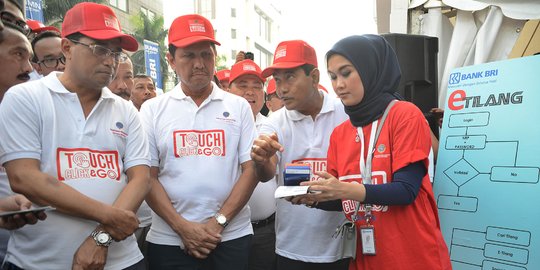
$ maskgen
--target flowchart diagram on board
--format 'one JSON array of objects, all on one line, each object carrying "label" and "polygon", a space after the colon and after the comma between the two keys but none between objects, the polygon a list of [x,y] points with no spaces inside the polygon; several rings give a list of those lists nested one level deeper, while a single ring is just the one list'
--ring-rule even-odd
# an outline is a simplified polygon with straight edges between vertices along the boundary
[{"label": "flowchart diagram on board", "polygon": [[434,183],[434,190],[441,222],[441,228],[450,252],[453,268],[459,270],[527,270],[540,269],[540,237],[540,72],[540,56],[535,56],[456,69],[450,76],[444,116]]}]

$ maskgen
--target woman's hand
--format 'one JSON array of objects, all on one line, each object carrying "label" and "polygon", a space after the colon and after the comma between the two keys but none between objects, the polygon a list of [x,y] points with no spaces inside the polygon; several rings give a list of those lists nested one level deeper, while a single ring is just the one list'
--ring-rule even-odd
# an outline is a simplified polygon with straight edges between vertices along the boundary
[{"label": "woman's hand", "polygon": [[363,201],[365,197],[365,190],[363,186],[353,183],[344,182],[339,180],[327,172],[318,172],[314,174],[319,175],[320,179],[316,181],[306,181],[299,184],[303,186],[310,186],[309,189],[308,194],[298,196],[294,196],[290,201],[294,204],[304,204],[309,207],[309,206],[313,207],[319,202],[343,199],[351,199],[358,200],[359,194]]}]

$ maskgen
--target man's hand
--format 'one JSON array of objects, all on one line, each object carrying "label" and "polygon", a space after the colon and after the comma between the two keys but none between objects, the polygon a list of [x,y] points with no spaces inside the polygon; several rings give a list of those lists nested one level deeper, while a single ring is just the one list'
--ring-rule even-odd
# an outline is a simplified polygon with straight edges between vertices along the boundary
[{"label": "man's hand", "polygon": [[[27,224],[35,224],[39,220],[43,220],[47,217],[43,210],[36,213],[17,214],[9,216],[2,217],[0,220],[0,228],[11,230],[17,229],[22,227]],[[11,211],[26,210],[31,208],[32,204],[24,195],[16,194],[11,196],[4,198],[0,200],[0,211],[4,212]]]},{"label": "man's hand", "polygon": [[251,152],[251,159],[257,163],[263,163],[268,162],[269,159],[275,155],[277,151],[282,152],[284,149],[282,145],[280,144],[276,133],[273,133],[269,135],[261,135],[254,141]]},{"label": "man's hand", "polygon": [[72,270],[99,270],[104,269],[107,257],[108,247],[98,246],[93,238],[87,237],[80,247],[79,247],[74,256],[73,261]]},{"label": "man's hand", "polygon": [[189,226],[183,226],[180,231],[176,231],[182,240],[184,247],[185,252],[194,257],[199,259],[203,259],[207,258],[210,253],[216,248],[217,244],[221,242],[221,232],[223,228],[216,227],[216,225],[222,227],[214,221],[215,225],[213,224],[211,219],[206,223],[200,224],[202,223],[189,222]]},{"label": "man's hand", "polygon": [[136,215],[132,211],[120,209],[121,208],[112,207],[112,213],[108,217],[106,221],[101,223],[105,231],[109,233],[114,240],[119,241],[123,240],[135,232],[135,231],[139,226],[139,221]]}]

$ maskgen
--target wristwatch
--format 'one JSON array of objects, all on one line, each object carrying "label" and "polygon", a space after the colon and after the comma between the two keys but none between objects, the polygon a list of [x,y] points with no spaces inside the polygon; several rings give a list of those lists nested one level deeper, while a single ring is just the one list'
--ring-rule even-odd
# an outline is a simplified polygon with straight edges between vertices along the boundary
[{"label": "wristwatch", "polygon": [[107,247],[111,244],[113,240],[110,234],[104,231],[98,230],[100,229],[97,229],[93,231],[91,235],[92,237],[95,241],[97,246],[102,246]]},{"label": "wristwatch", "polygon": [[214,216],[218,224],[220,225],[224,228],[230,223],[228,222],[226,217],[222,214],[218,212]]}]

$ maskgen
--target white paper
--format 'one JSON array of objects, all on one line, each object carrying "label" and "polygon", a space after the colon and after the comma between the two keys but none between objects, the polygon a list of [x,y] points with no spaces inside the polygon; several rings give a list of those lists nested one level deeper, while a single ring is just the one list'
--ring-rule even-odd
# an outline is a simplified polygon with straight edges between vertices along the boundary
[{"label": "white paper", "polygon": [[308,192],[309,186],[279,186],[275,191],[274,197],[276,198],[280,198],[292,196],[307,194]]}]

